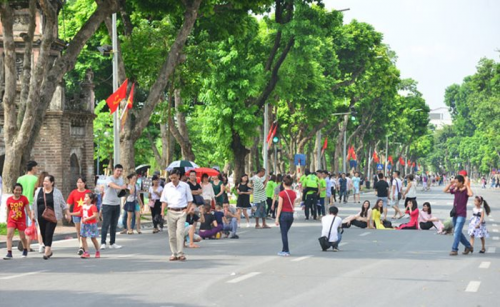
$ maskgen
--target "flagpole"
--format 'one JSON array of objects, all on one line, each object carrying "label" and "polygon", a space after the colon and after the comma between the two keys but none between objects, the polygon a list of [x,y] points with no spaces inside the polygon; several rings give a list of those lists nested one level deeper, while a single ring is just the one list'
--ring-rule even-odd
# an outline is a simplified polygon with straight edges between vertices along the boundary
[{"label": "flagpole", "polygon": [[[113,92],[116,92],[118,88],[118,48],[117,33],[116,16],[115,12],[112,16],[112,39],[113,61],[112,60],[113,68]],[[113,158],[113,165],[120,163],[120,149],[119,136],[120,126],[119,128],[120,120],[119,116],[120,112],[120,108],[118,105],[118,108],[114,114],[113,119],[113,139],[114,137],[113,146],[114,151]]]}]

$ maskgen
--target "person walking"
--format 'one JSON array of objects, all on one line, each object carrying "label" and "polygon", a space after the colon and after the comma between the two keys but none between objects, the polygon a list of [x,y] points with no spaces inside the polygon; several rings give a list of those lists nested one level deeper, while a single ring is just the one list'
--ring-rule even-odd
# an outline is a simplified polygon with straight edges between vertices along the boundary
[{"label": "person walking", "polygon": [[312,173],[308,174],[304,182],[305,186],[305,214],[306,220],[309,220],[310,214],[311,213],[313,220],[317,220],[317,214],[318,208],[317,204],[319,195],[319,179],[316,174],[311,172]]},{"label": "person walking", "polygon": [[27,241],[25,234],[26,226],[26,214],[29,218],[33,218],[29,206],[29,202],[26,196],[22,195],[23,186],[17,182],[14,186],[13,191],[14,195],[10,197],[6,200],[7,218],[7,240],[6,244],[7,248],[7,254],[4,258],[4,260],[10,260],[13,258],[12,253],[12,240],[14,236],[15,230],[18,230],[19,235],[23,248],[22,257],[24,258],[28,256]]},{"label": "person walking", "polygon": [[[152,232],[154,234],[159,232],[158,225],[159,227],[158,218],[161,214],[161,203],[160,199],[163,189],[159,183],[159,178],[157,175],[153,175],[152,180],[152,185],[149,189],[149,205],[151,209],[151,214],[154,228]],[[200,189],[201,191],[201,186]]]},{"label": "person walking", "polygon": [[91,191],[86,188],[86,179],[83,177],[79,177],[76,183],[77,189],[73,190],[68,197],[67,202],[68,206],[71,206],[72,212],[77,214],[72,214],[72,220],[75,226],[77,237],[79,244],[79,248],[77,254],[81,256],[85,252],[83,247],[82,242],[80,235],[81,229],[81,214],[78,214],[81,209],[84,203],[85,195]]},{"label": "person walking", "polygon": [[165,185],[160,201],[162,202],[162,208],[161,212],[162,218],[165,214],[165,209],[168,208],[167,217],[167,225],[169,237],[169,243],[171,254],[170,261],[185,261],[184,247],[185,225],[187,213],[192,205],[193,198],[188,184],[180,181],[181,175],[181,171],[178,169],[173,169],[169,175],[170,182]]},{"label": "person walking", "polygon": [[283,182],[284,190],[279,193],[278,206],[276,210],[276,215],[275,224],[280,227],[281,234],[282,240],[282,251],[277,254],[284,257],[290,256],[290,253],[288,239],[288,233],[293,223],[294,219],[294,203],[297,196],[295,192],[292,188],[293,179],[288,175],[284,177]]},{"label": "person walking", "polygon": [[[417,183],[415,179],[413,174],[411,174],[407,176],[407,185],[406,189],[402,194],[402,198],[405,199],[404,207],[407,208],[408,206],[408,202],[417,200]],[[394,209],[399,212],[399,207],[398,209]]]},{"label": "person walking", "polygon": [[473,252],[473,247],[462,232],[466,220],[467,206],[468,198],[473,196],[473,193],[469,185],[467,185],[464,176],[458,174],[455,179],[446,186],[444,190],[445,193],[450,193],[454,195],[453,214],[454,236],[454,240],[452,246],[452,251],[450,252],[450,256],[454,256],[458,255],[458,251],[459,243],[462,243],[465,247],[463,254],[468,254]]},{"label": "person walking", "polygon": [[105,190],[101,208],[101,212],[103,220],[101,231],[101,250],[107,249],[106,242],[108,231],[110,232],[110,238],[109,249],[120,249],[122,246],[115,244],[116,238],[116,231],[118,222],[120,215],[121,200],[118,194],[121,190],[127,189],[127,185],[125,185],[122,177],[123,167],[121,164],[116,164],[113,170],[113,175],[107,177],[105,184]]},{"label": "person walking", "polygon": [[473,214],[469,224],[468,231],[470,238],[470,242],[472,247],[474,246],[474,242],[475,238],[480,238],[482,244],[482,248],[479,253],[485,253],[485,238],[489,238],[489,234],[486,225],[485,216],[490,214],[491,210],[487,202],[480,196],[475,196],[474,203]]},{"label": "person walking", "polygon": [[[383,207],[383,219],[385,220],[387,215],[388,197],[389,189],[389,185],[387,181],[383,180],[384,178],[383,174],[381,172],[377,175],[379,179],[375,184],[374,186],[376,197],[377,195],[377,199],[382,201]],[[400,211],[400,216],[402,216],[401,212]]]},{"label": "person walking", "polygon": [[357,171],[352,179],[354,199],[354,203],[360,203],[360,195],[361,183],[361,179],[358,172]]},{"label": "person walking", "polygon": [[38,188],[35,192],[36,202],[36,206],[33,207],[33,215],[39,224],[44,246],[45,246],[45,252],[42,259],[48,260],[53,254],[51,247],[52,245],[53,237],[57,222],[51,221],[43,217],[43,213],[46,208],[50,208],[54,211],[56,220],[58,221],[65,217],[68,222],[72,221],[69,212],[69,208],[60,190],[55,187],[55,178],[51,174],[45,177],[43,184],[43,188]]},{"label": "person walking", "polygon": [[272,218],[275,218],[275,210],[272,209],[273,198],[275,189],[278,184],[276,175],[271,175],[270,179],[267,184],[266,187],[265,191],[266,195],[266,200],[267,206],[266,215],[269,216],[271,212],[272,214]]},{"label": "person walking", "polygon": [[100,258],[100,249],[98,240],[99,232],[98,228],[97,221],[99,214],[98,210],[96,206],[97,200],[97,195],[91,192],[87,192],[84,198],[84,202],[79,211],[70,214],[74,216],[80,215],[82,224],[81,231],[81,240],[84,252],[81,256],[82,259],[86,259],[90,258],[89,250],[87,242],[87,238],[90,237],[96,251],[95,258]]},{"label": "person walking", "polygon": [[[266,195],[265,190],[267,182],[267,179],[265,175],[266,170],[263,168],[252,178],[253,192],[253,201],[256,205],[256,209],[255,214],[256,224],[255,229],[265,229],[270,228],[266,223],[266,214],[267,216],[266,207]],[[262,219],[262,226],[259,225],[259,219]]]},{"label": "person walking", "polygon": [[342,198],[344,201],[344,203],[347,203],[347,184],[348,182],[346,178],[346,174],[344,173],[342,173],[340,178],[338,179],[339,193],[339,203],[342,203]]},{"label": "person walking", "polygon": [[[401,218],[403,216],[399,208],[399,201],[401,200],[402,196],[402,182],[400,178],[399,179],[400,173],[399,171],[393,171],[393,176],[391,192],[389,195],[389,200],[391,200],[392,206],[395,211],[395,215],[394,216],[398,213],[399,213]],[[386,218],[387,214],[387,210],[385,207],[384,214],[384,221]],[[415,199],[416,197],[416,192],[415,194]]]},{"label": "person walking", "polygon": [[[31,211],[33,211],[35,186],[38,180],[37,174],[38,172],[38,163],[32,160],[27,162],[27,173],[17,179],[17,183],[19,183],[22,185],[23,189],[22,195],[28,199],[29,203],[29,207]],[[31,246],[31,241],[28,235],[26,242],[26,246],[22,247],[25,248],[29,251],[31,251],[30,244]],[[32,221],[30,217],[26,216],[26,227],[31,226]],[[23,249],[19,248],[22,245],[20,241],[18,248],[20,251]],[[41,249],[43,244],[39,243]],[[39,252],[43,252],[40,249]]]}]

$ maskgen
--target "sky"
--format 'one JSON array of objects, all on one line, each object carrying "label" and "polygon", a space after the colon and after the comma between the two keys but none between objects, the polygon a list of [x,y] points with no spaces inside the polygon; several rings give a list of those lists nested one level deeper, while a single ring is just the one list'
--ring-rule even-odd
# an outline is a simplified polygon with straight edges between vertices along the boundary
[{"label": "sky", "polygon": [[[445,107],[444,100],[445,89],[455,83],[461,83],[465,77],[474,73],[479,60],[483,57],[491,58],[500,61],[500,6],[500,0],[323,0],[328,9],[351,9],[344,13],[344,22],[348,23],[353,19],[373,25],[376,31],[381,32],[384,36],[384,43],[397,53],[398,58],[397,65],[401,72],[401,78],[412,78],[418,82],[418,89],[423,95],[431,109]],[[446,110],[437,110],[445,113],[445,118],[449,116]]]}]

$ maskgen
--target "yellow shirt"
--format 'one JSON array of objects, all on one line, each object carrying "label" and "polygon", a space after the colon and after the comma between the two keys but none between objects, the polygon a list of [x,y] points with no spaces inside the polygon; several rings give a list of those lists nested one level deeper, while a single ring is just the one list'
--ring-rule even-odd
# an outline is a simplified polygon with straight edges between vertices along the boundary
[{"label": "yellow shirt", "polygon": [[372,218],[375,223],[375,224],[376,229],[380,229],[384,230],[389,229],[391,228],[385,228],[382,223],[381,220],[381,214],[379,210],[372,210]]}]

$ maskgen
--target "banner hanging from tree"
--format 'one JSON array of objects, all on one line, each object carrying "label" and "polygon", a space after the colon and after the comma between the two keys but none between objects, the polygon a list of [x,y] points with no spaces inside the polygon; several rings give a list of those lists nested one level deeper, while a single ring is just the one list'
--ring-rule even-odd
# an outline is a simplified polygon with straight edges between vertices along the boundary
[{"label": "banner hanging from tree", "polygon": [[128,83],[128,79],[126,79],[118,89],[106,99],[106,102],[110,110],[110,113],[113,114],[119,107],[120,102],[127,97],[126,96],[126,95]]}]

